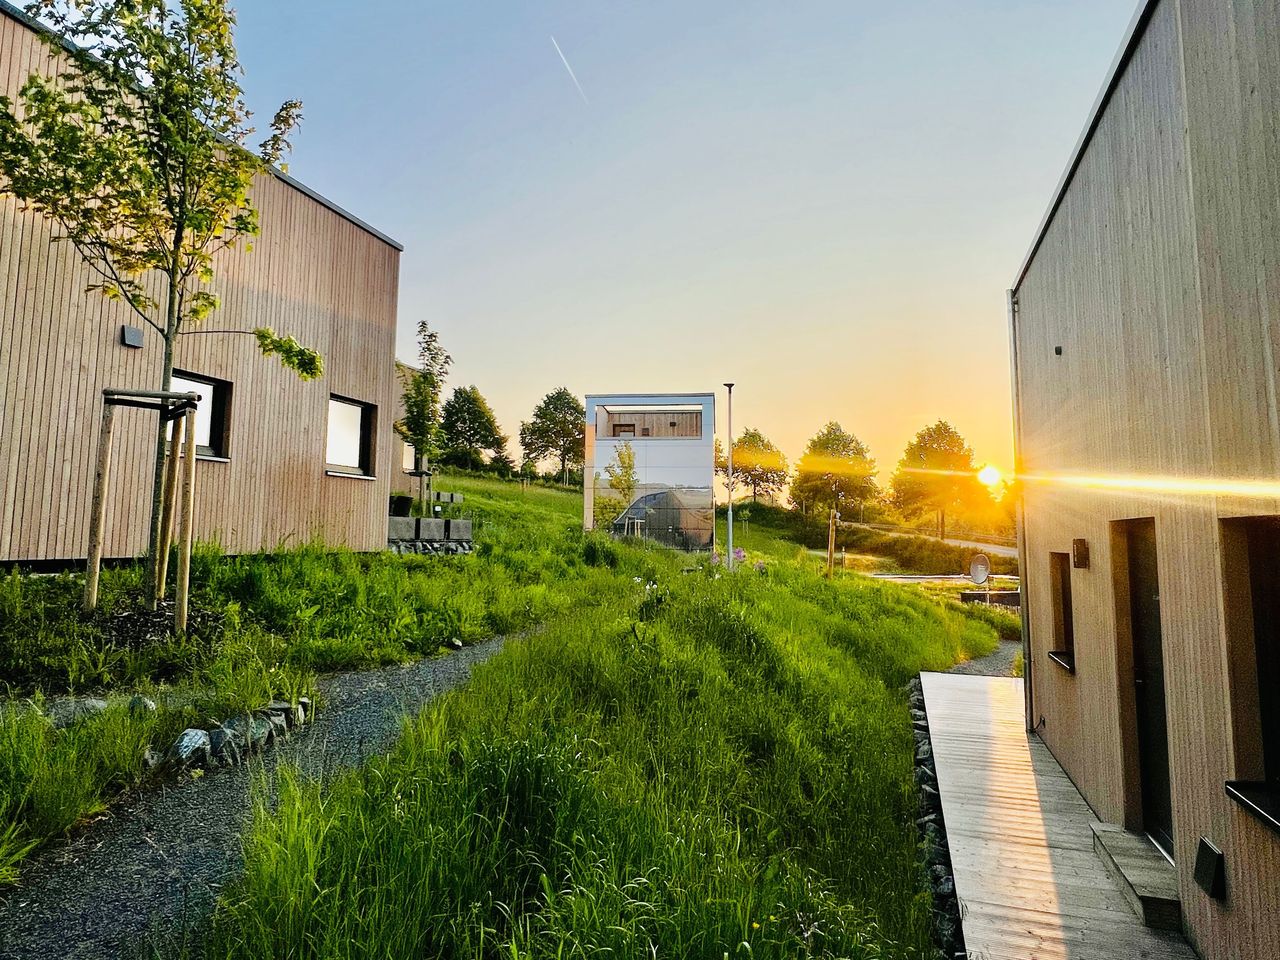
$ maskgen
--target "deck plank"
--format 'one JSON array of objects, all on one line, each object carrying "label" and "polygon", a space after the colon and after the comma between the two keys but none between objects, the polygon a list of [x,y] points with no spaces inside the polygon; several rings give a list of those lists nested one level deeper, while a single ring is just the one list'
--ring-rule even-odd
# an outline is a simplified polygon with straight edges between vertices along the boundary
[{"label": "deck plank", "polygon": [[1179,934],[1147,929],[1129,907],[1093,849],[1090,809],[1044,745],[1024,731],[1022,680],[1003,678],[927,673],[922,675],[930,732],[967,948],[973,960],[1101,960],[1120,957],[1148,960],[1195,960],[1194,954]]}]

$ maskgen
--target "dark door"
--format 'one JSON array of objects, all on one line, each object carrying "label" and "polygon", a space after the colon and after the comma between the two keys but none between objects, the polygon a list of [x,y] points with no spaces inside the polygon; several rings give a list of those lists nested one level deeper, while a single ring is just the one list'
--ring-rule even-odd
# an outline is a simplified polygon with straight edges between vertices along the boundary
[{"label": "dark door", "polygon": [[1136,696],[1137,736],[1140,762],[1141,794],[1144,828],[1153,841],[1172,859],[1173,853],[1173,832],[1159,590],[1154,520],[1141,520],[1128,526],[1128,555]]}]

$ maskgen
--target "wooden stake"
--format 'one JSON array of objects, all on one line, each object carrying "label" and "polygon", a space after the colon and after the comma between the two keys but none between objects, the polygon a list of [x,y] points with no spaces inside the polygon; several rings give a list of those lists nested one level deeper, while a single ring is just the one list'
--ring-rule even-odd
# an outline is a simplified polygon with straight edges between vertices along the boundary
[{"label": "wooden stake", "polygon": [[104,403],[101,423],[95,479],[92,501],[85,591],[83,602],[84,611],[96,610],[105,520],[105,502],[111,464],[111,446],[114,422],[115,406],[109,403]]},{"label": "wooden stake", "polygon": [[182,507],[176,594],[175,629],[178,634],[186,633],[189,595],[190,566],[194,529],[194,498],[196,451],[195,410],[186,413],[186,445],[183,467]]},{"label": "wooden stake", "polygon": [[827,574],[828,578],[833,577],[834,563],[834,558],[836,538],[836,511],[833,507],[830,512],[829,523],[828,541],[827,562]]},{"label": "wooden stake", "polygon": [[162,521],[157,561],[157,571],[155,587],[155,597],[157,601],[163,599],[166,591],[167,569],[173,536],[174,510],[178,477],[179,454],[182,448],[184,427],[186,419],[185,415],[174,420],[166,467],[165,488],[162,512]]}]

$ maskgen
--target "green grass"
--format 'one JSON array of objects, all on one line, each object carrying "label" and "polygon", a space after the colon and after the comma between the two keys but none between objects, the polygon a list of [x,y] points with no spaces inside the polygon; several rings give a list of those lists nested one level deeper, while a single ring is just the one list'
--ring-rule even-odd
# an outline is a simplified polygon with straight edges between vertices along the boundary
[{"label": "green grass", "polygon": [[[921,574],[967,574],[970,559],[981,550],[948,544],[930,537],[894,535],[866,528],[844,526],[837,531],[837,549],[843,548],[851,555],[880,557],[888,563],[873,572],[895,572]],[[740,521],[743,508],[750,511],[749,539],[758,535],[765,541],[786,542],[812,549],[827,550],[828,528],[825,518],[806,517],[797,512],[763,504],[750,504],[735,508],[735,535],[741,530]],[[1017,574],[1017,563],[1015,559],[988,554],[993,572],[1000,574]],[[723,519],[723,509],[718,514]]]},{"label": "green grass", "polygon": [[[598,558],[572,523],[580,514],[580,497],[536,487],[523,494],[515,484],[458,478],[449,488],[462,491],[482,533],[475,555],[443,558],[364,555],[307,547],[278,554],[225,557],[203,546],[193,560],[193,606],[210,615],[189,635],[135,645],[113,634],[115,617],[141,605],[143,573],[136,564],[104,571],[99,615],[85,618],[78,607],[82,582],[78,576],[34,577],[11,571],[0,580],[0,672],[11,695],[0,703],[0,884],[15,880],[18,862],[39,845],[97,812],[115,795],[144,779],[143,758],[148,745],[163,751],[186,726],[201,727],[261,707],[273,699],[313,695],[316,673],[378,666],[436,654],[445,640],[456,638],[466,643],[527,628],[569,610],[569,586],[591,574]],[[59,732],[27,701],[70,693],[108,696],[112,708]],[[124,707],[131,693],[142,693],[158,704],[158,710],[134,717]]]},{"label": "green grass", "polygon": [[597,563],[570,591],[574,606],[478,669],[470,685],[436,702],[411,721],[394,752],[324,789],[299,777],[286,778],[277,808],[261,808],[246,846],[246,874],[225,894],[205,955],[232,957],[559,957],[668,955],[698,957],[922,957],[930,955],[930,901],[917,848],[910,726],[902,685],[920,669],[939,669],[994,648],[993,632],[911,591],[861,580],[824,581],[809,565],[771,558],[762,574],[748,564],[734,575],[679,555],[587,536],[580,545]]}]

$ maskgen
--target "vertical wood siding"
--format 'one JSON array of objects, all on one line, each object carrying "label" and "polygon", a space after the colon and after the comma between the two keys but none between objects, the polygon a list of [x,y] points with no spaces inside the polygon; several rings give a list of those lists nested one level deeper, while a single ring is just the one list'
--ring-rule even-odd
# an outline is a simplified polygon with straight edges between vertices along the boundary
[{"label": "vertical wood siding", "polygon": [[[1161,0],[1018,290],[1015,320],[1021,469],[1033,477],[1060,473],[1275,480],[1280,476],[1277,364],[1280,341],[1280,7],[1270,0]],[[1203,955],[1212,959],[1280,956],[1280,841],[1225,796],[1223,782],[1238,776],[1232,749],[1229,668],[1242,653],[1228,642],[1224,608],[1221,517],[1280,514],[1278,500],[1103,492],[1033,481],[1026,484],[1024,531],[1036,721],[1044,738],[1102,819],[1138,827],[1130,675],[1122,590],[1114,581],[1113,522],[1149,516],[1156,518],[1177,860],[1188,935]],[[1082,536],[1091,543],[1091,567],[1072,570],[1077,670],[1072,676],[1046,658],[1052,642],[1048,557]],[[1225,905],[1210,899],[1192,882],[1196,843],[1205,835],[1226,853],[1229,895]]]},{"label": "vertical wood siding", "polygon": [[[180,339],[176,367],[232,382],[228,463],[202,459],[197,468],[197,535],[235,553],[298,544],[315,538],[364,550],[384,548],[391,458],[400,454],[390,429],[395,396],[393,363],[399,254],[395,248],[276,177],[264,176],[252,188],[263,226],[252,251],[220,254],[213,287],[223,304],[204,326],[247,330],[268,325],[324,354],[325,376],[308,384],[259,352],[252,336],[194,335]],[[149,327],[141,351],[119,345],[120,324],[143,325],[127,308],[85,290],[93,278],[68,243],[55,243],[51,226],[7,197],[0,200],[0,499],[0,560],[66,559],[84,557],[93,459],[104,388],[159,388],[162,343]],[[145,549],[155,415],[123,409],[118,417],[105,546],[107,556],[135,556]],[[325,476],[327,405],[331,392],[378,405],[374,481]],[[31,71],[51,69],[49,49],[27,26],[0,14],[0,91],[13,95]]]}]

